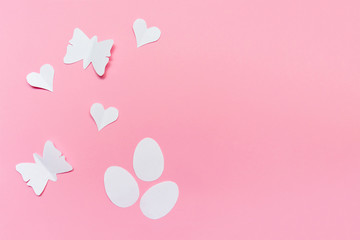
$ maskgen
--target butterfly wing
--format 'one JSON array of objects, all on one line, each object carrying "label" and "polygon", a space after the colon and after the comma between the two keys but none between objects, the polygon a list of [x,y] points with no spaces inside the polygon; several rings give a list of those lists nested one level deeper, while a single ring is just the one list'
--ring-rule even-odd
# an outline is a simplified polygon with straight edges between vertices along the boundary
[{"label": "butterfly wing", "polygon": [[78,28],[75,28],[74,31],[72,39],[69,41],[69,45],[67,46],[67,50],[66,54],[64,58],[64,63],[69,64],[85,59],[90,54],[91,48],[91,42],[89,38]]},{"label": "butterfly wing", "polygon": [[102,76],[105,72],[105,68],[108,62],[109,62],[109,58],[111,55],[111,49],[115,41],[111,40],[106,40],[104,41],[98,42],[97,41],[93,47],[92,52],[91,61],[96,72],[99,76]]},{"label": "butterfly wing", "polygon": [[48,174],[46,170],[41,164],[37,163],[21,163],[17,165],[16,166],[16,170],[22,175],[23,179],[23,180],[28,183],[26,184],[32,187],[36,195],[40,195],[43,191],[47,183],[48,179]]},{"label": "butterfly wing", "polygon": [[43,152],[43,157],[40,161],[48,171],[51,175],[53,177],[49,179],[55,181],[56,181],[56,174],[61,173],[69,172],[73,169],[71,165],[67,162],[66,163],[65,158],[59,150],[55,148],[54,144],[50,141],[46,141]]}]

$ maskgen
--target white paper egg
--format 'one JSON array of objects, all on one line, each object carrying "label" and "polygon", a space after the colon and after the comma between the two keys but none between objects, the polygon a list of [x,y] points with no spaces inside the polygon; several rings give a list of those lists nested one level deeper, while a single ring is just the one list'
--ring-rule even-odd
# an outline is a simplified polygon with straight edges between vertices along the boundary
[{"label": "white paper egg", "polygon": [[140,206],[141,210],[145,216],[151,219],[158,219],[163,217],[169,213],[172,210],[176,203],[179,195],[179,191],[178,187],[176,183],[171,181],[167,181],[159,183],[153,186],[145,192],[140,201]]},{"label": "white paper egg", "polygon": [[112,166],[107,169],[104,176],[104,182],[105,188],[107,195],[112,202],[116,205],[123,208],[128,207],[134,204],[137,200],[139,196],[139,188],[137,183],[133,176],[126,170],[120,167],[116,166]]},{"label": "white paper egg", "polygon": [[153,181],[159,178],[164,170],[164,158],[161,150],[159,146],[156,141],[150,138],[145,138],[140,141],[136,147],[134,154],[133,161],[133,166],[136,176],[140,179],[144,181]]}]

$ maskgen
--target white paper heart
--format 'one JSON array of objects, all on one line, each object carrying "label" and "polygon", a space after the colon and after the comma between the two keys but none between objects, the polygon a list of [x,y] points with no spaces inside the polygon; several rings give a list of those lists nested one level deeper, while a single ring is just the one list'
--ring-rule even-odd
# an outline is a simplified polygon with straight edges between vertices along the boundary
[{"label": "white paper heart", "polygon": [[137,19],[133,24],[133,30],[135,34],[137,43],[137,47],[139,47],[145,45],[145,44],[157,41],[160,37],[161,33],[160,29],[156,27],[147,28],[147,24],[146,24],[145,20],[141,19]]},{"label": "white paper heart", "polygon": [[117,120],[119,112],[117,111],[119,110],[114,107],[110,107],[105,110],[102,104],[98,103],[94,103],[91,107],[90,112],[97,126],[98,130],[99,131],[106,126],[111,123]]},{"label": "white paper heart", "polygon": [[49,64],[44,64],[40,69],[40,73],[33,72],[28,74],[26,77],[28,83],[33,87],[40,88],[48,90],[52,92],[53,90],[53,86],[54,68]]}]

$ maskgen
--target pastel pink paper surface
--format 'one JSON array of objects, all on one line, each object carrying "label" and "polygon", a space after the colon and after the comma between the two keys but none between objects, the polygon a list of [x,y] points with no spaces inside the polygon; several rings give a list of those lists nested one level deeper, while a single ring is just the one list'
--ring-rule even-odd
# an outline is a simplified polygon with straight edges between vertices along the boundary
[{"label": "pastel pink paper surface", "polygon": [[[360,219],[360,29],[359,1],[287,0],[164,1],[99,1],[22,0],[3,2],[0,11],[1,84],[0,89],[0,239],[97,239],[168,239],[317,240],[360,239],[359,223]],[[138,182],[142,194],[155,183],[168,180],[176,182],[181,190],[175,209],[162,219],[154,221],[143,216],[137,203],[126,209],[115,207],[106,195],[103,183],[104,173],[109,166],[121,166],[133,174],[132,157],[137,143],[145,137],[154,138],[160,145],[165,158],[165,168],[161,177],[153,183]],[[75,169],[71,174],[59,175],[56,183],[50,181],[41,197],[37,197],[16,172],[15,165],[21,162],[31,162],[33,152],[41,153],[44,142],[50,139]],[[90,36],[97,35],[99,40],[114,39],[114,48],[104,77],[98,78],[91,65],[84,71],[80,62],[70,65],[63,64],[67,45],[76,26]],[[32,88],[26,81],[26,75],[39,69],[46,62],[55,68],[54,93]],[[160,40],[137,49],[132,24],[136,18],[144,18],[150,26],[158,26],[162,32]],[[98,132],[88,109],[95,102],[119,108],[119,120]]]}]

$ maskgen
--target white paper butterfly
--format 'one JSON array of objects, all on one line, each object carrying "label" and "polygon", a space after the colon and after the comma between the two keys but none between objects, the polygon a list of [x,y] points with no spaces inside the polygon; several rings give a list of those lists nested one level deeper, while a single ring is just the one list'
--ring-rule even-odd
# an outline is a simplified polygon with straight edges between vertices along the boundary
[{"label": "white paper butterfly", "polygon": [[21,163],[16,166],[16,170],[22,175],[23,179],[28,185],[32,187],[36,195],[40,195],[43,191],[49,179],[55,182],[57,178],[56,174],[69,172],[73,169],[71,165],[65,161],[65,158],[59,150],[55,148],[51,141],[47,141],[45,144],[42,157],[35,153],[33,155],[35,163]]},{"label": "white paper butterfly", "polygon": [[91,62],[94,68],[94,69],[99,76],[102,76],[105,72],[105,67],[109,61],[109,57],[112,56],[110,52],[114,42],[113,40],[107,40],[99,42],[97,40],[97,36],[93,36],[90,40],[79,28],[75,28],[72,39],[69,41],[69,45],[67,47],[67,52],[64,58],[64,64],[71,64],[83,60],[83,69],[86,69]]}]

